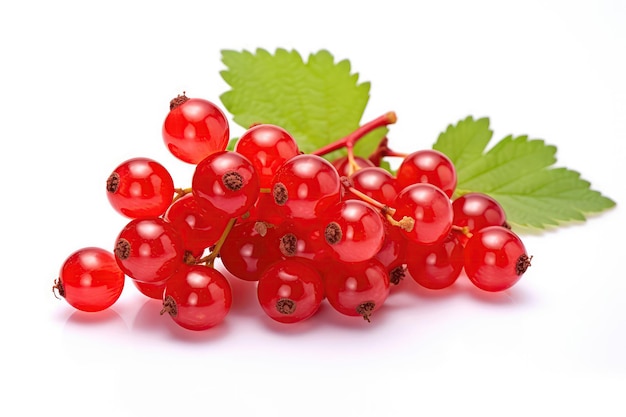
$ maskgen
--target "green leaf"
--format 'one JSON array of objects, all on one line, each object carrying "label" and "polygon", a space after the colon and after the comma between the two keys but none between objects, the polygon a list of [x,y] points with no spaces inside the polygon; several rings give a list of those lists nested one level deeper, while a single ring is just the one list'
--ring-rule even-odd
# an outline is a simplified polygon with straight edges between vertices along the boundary
[{"label": "green leaf", "polygon": [[[263,49],[257,49],[254,53],[245,51],[222,50],[222,61],[227,68],[219,73],[231,89],[220,96],[223,105],[233,116],[233,120],[245,129],[255,124],[264,123],[277,124],[293,134],[302,152],[309,153],[347,135],[359,127],[369,96],[370,82],[358,82],[358,74],[352,73],[349,60],[336,61],[326,49],[310,55],[306,63],[297,51],[278,48],[273,55]],[[388,130],[381,128],[372,132],[358,142],[355,151],[356,155],[367,157],[373,152]],[[346,152],[340,151],[325,156],[332,159]]]},{"label": "green leaf", "polygon": [[556,146],[547,145],[543,140],[530,139],[526,136],[506,136],[487,151],[487,146],[492,136],[488,119],[484,118],[476,120],[469,116],[455,125],[449,125],[445,132],[441,133],[433,147],[449,156],[456,168],[458,179],[455,197],[470,192],[483,192],[493,197],[503,206],[509,223],[516,227],[542,229],[575,221],[585,221],[589,214],[600,212],[615,206],[615,202],[590,188],[590,183],[582,178],[578,172],[569,169],[552,166],[556,163]]}]

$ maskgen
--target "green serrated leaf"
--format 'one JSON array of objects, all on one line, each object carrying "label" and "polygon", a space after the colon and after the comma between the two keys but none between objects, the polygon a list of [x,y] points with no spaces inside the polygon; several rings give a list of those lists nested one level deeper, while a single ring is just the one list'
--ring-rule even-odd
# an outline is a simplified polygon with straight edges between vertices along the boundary
[{"label": "green serrated leaf", "polygon": [[445,153],[455,165],[458,178],[456,196],[471,192],[482,192],[492,196],[503,206],[510,224],[518,227],[542,229],[575,221],[585,221],[589,214],[603,211],[614,206],[616,202],[589,187],[590,183],[582,178],[578,172],[566,168],[554,167],[556,160],[556,146],[547,145],[543,140],[530,139],[526,136],[507,136],[490,149],[485,150],[492,136],[488,119],[475,119],[469,117],[454,125],[450,125],[438,138],[433,148]]},{"label": "green serrated leaf", "polygon": [[[221,71],[221,76],[231,89],[220,96],[223,105],[232,115],[235,122],[246,129],[256,123],[267,123],[279,125],[292,134],[303,152],[310,153],[323,146],[342,138],[358,128],[369,97],[370,82],[358,82],[358,74],[352,73],[349,60],[336,61],[328,51],[322,50],[309,56],[306,63],[297,51],[278,48],[273,55],[263,49],[258,49],[254,52],[222,50],[222,61],[228,69]],[[359,141],[354,154],[366,157],[370,155],[387,132],[385,127],[372,132]],[[330,159],[343,155],[346,151],[339,151],[325,156]]]}]

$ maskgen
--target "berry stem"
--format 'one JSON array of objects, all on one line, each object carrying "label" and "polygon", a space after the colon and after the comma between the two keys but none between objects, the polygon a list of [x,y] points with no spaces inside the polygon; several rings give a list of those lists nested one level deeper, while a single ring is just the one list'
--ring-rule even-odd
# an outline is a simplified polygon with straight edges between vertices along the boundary
[{"label": "berry stem", "polygon": [[210,254],[198,260],[197,263],[204,263],[208,266],[212,268],[214,267],[214,261],[219,255],[220,250],[233,227],[237,220],[237,218],[231,218],[227,224],[219,240],[217,241]]},{"label": "berry stem", "polygon": [[190,193],[192,192],[192,188],[175,188],[174,191],[175,191],[175,195],[173,199],[172,203],[176,201],[185,195]]},{"label": "berry stem", "polygon": [[364,136],[377,128],[386,126],[395,123],[397,119],[396,113],[392,111],[384,114],[364,124],[354,131],[346,136],[311,153],[320,156],[326,155],[331,152],[345,147],[349,149],[354,147],[355,143]]},{"label": "berry stem", "polygon": [[345,177],[341,177],[342,186],[357,197],[369,204],[380,210],[383,215],[390,224],[394,226],[399,227],[408,232],[412,231],[416,221],[411,217],[405,216],[399,221],[394,219],[393,216],[396,212],[396,209],[380,202],[360,191],[353,186],[348,178],[344,176]]},{"label": "berry stem", "polygon": [[354,143],[350,143],[346,145],[348,162],[348,176],[350,176],[356,171],[360,168],[359,167],[355,160],[354,151]]},{"label": "berry stem", "polygon": [[452,231],[454,231],[460,233],[468,238],[468,239],[472,237],[474,235],[470,232],[469,227],[465,226],[461,227],[462,226],[452,225]]},{"label": "berry stem", "polygon": [[388,157],[392,157],[405,158],[409,155],[406,153],[402,153],[394,151],[388,147],[388,138],[384,137],[379,144],[377,148],[368,158],[375,166],[379,166],[383,158]]}]

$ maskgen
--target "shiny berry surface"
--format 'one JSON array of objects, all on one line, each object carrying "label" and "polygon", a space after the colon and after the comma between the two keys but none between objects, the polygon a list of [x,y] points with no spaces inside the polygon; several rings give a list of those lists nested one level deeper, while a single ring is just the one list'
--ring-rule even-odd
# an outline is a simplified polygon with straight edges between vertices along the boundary
[{"label": "shiny berry surface", "polygon": [[434,245],[417,245],[411,244],[407,245],[407,268],[410,275],[417,283],[426,288],[431,289],[441,289],[446,288],[454,284],[462,271],[464,263],[463,247],[456,233],[450,233],[448,237],[442,242]]},{"label": "shiny berry surface", "polygon": [[289,259],[274,263],[264,271],[259,280],[257,288],[257,297],[260,305],[265,313],[274,320],[283,323],[295,323],[307,319],[317,312],[323,299],[323,288],[322,279],[318,271],[308,264],[296,259]]},{"label": "shiny berry surface", "polygon": [[121,214],[129,218],[160,216],[165,212],[171,203],[174,195],[174,183],[170,174],[164,166],[149,158],[138,157],[126,160],[113,170],[106,182],[107,197],[112,207]]},{"label": "shiny berry surface", "polygon": [[[379,167],[366,167],[358,170],[349,177],[353,185],[357,190],[374,199],[386,205],[392,205],[399,191],[397,186],[397,182],[393,175],[388,171]],[[348,191],[344,198],[356,198]]]},{"label": "shiny berry surface", "polygon": [[224,216],[230,218],[241,216],[256,202],[260,191],[259,178],[253,165],[245,156],[233,151],[220,151],[212,154],[200,162],[196,167],[192,180],[193,193],[201,209],[207,211],[209,215]]},{"label": "shiny berry surface", "polygon": [[324,229],[325,240],[336,259],[343,262],[360,262],[374,257],[382,247],[385,237],[385,230],[382,216],[369,204],[359,200],[346,200],[328,209],[327,215],[328,221]]},{"label": "shiny berry surface", "polygon": [[370,321],[370,316],[381,307],[389,295],[390,289],[389,275],[384,266],[376,258],[364,262],[354,263],[335,263],[326,273],[324,277],[324,287],[326,298],[334,309],[342,314],[350,316],[362,316],[365,320]]},{"label": "shiny berry surface", "polygon": [[214,152],[225,150],[229,140],[229,126],[226,116],[218,106],[207,100],[182,96],[178,98],[165,118],[162,129],[162,134],[165,145],[176,158],[191,164],[196,164]]},{"label": "shiny berry surface", "polygon": [[[475,192],[471,192],[463,195],[454,200],[452,204],[454,219],[454,225],[462,228],[466,228],[468,233],[472,233],[488,226],[503,226],[506,222],[506,216],[503,208],[495,199],[486,194]],[[467,241],[467,238],[462,237],[463,244]]]},{"label": "shiny berry surface", "polygon": [[401,189],[407,186],[418,183],[428,183],[436,186],[444,191],[448,197],[451,197],[456,187],[457,181],[456,171],[453,164],[449,158],[443,153],[433,149],[423,149],[407,155],[399,167],[396,175],[399,188]]},{"label": "shiny berry surface", "polygon": [[240,279],[247,281],[258,281],[262,272],[266,268],[272,263],[281,259],[276,232],[272,227],[268,228],[262,223],[252,221],[235,224],[226,238],[220,251],[220,257],[224,266],[231,274]]},{"label": "shiny berry surface", "polygon": [[451,229],[453,220],[453,214],[451,202],[447,195],[439,188],[431,184],[423,183],[406,186],[398,195],[393,205],[397,210],[393,217],[397,220],[401,219],[405,216],[412,218],[415,222],[414,227],[409,231],[403,230],[404,236],[416,243],[421,244],[434,244],[446,238]]},{"label": "shiny berry surface", "polygon": [[174,202],[167,211],[164,218],[177,229],[183,241],[186,250],[193,252],[200,253],[218,241],[222,234],[230,218],[219,215],[212,215],[205,211],[201,210],[195,197],[191,194],[186,194]]},{"label": "shiny berry surface", "polygon": [[183,265],[167,282],[164,294],[162,314],[167,312],[175,323],[184,328],[190,330],[199,331],[211,328],[223,322],[231,308],[232,302],[232,292],[229,282],[217,269],[203,265]]},{"label": "shiny berry surface", "polygon": [[322,157],[310,154],[301,154],[286,161],[278,170],[272,182],[272,191],[276,203],[281,209],[284,216],[293,219],[306,221],[316,219],[322,216],[325,210],[340,200],[340,191],[341,187],[339,175],[334,167]]},{"label": "shiny berry surface", "polygon": [[530,259],[520,238],[513,231],[501,226],[488,226],[476,232],[468,241],[464,250],[464,265],[466,273],[471,282],[481,289],[493,292],[506,290],[518,282],[530,264]]},{"label": "shiny berry surface", "polygon": [[242,134],[235,146],[235,150],[248,158],[252,163],[258,173],[261,188],[269,188],[273,177],[280,166],[287,160],[299,154],[299,150],[295,140],[284,128],[270,124],[261,124],[252,127]]},{"label": "shiny berry surface", "polygon": [[160,218],[145,218],[131,220],[121,231],[116,241],[114,252],[117,262],[124,273],[134,279],[150,283],[160,282],[169,278],[183,261],[185,252],[182,239],[175,228],[171,224]]},{"label": "shiny berry surface", "polygon": [[54,290],[76,309],[87,312],[95,312],[104,310],[114,304],[121,295],[124,285],[125,277],[111,252],[97,247],[87,247],[78,250],[71,254],[65,261],[60,270],[58,279],[55,283]]}]

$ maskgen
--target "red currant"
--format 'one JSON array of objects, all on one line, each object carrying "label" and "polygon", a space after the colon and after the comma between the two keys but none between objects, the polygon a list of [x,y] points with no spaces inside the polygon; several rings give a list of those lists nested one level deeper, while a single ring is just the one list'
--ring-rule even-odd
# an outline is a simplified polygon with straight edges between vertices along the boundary
[{"label": "red currant", "polygon": [[451,286],[458,278],[463,268],[464,263],[463,248],[456,233],[450,233],[446,239],[442,242],[434,245],[425,245],[407,244],[407,268],[409,273],[416,282],[422,286],[429,289],[442,289]]},{"label": "red currant", "polygon": [[369,322],[373,312],[379,309],[387,298],[390,291],[390,284],[388,272],[382,264],[375,258],[364,262],[354,263],[337,263],[328,269],[324,277],[324,289],[326,297],[332,307],[340,313],[349,316],[361,316]]},{"label": "red currant", "polygon": [[126,217],[133,218],[159,216],[163,214],[172,202],[175,189],[172,177],[166,169],[159,163],[148,158],[131,158],[116,167],[107,180],[106,186],[108,199],[113,208]]},{"label": "red currant", "polygon": [[242,134],[235,146],[235,150],[249,159],[252,163],[258,174],[261,188],[269,188],[273,177],[280,166],[288,159],[299,154],[299,150],[295,139],[284,129],[278,126],[270,124],[260,124],[252,127]]},{"label": "red currant", "polygon": [[220,324],[225,318],[230,310],[232,303],[232,292],[229,282],[217,269],[203,265],[189,265],[183,264],[167,282],[164,294],[162,315],[167,312],[176,323],[184,328],[196,331],[205,330]]},{"label": "red currant", "polygon": [[502,226],[506,224],[506,216],[503,208],[495,199],[486,194],[475,192],[471,192],[463,195],[452,202],[452,206],[454,215],[454,225],[466,229],[465,233],[461,234],[461,240],[464,245],[467,241],[467,236],[487,226],[495,225]]},{"label": "red currant", "polygon": [[296,259],[289,259],[276,262],[265,270],[259,280],[257,288],[257,298],[264,312],[271,318],[282,323],[293,323],[302,321],[312,316],[320,307],[323,297],[323,288],[322,279],[317,270],[308,264]]},{"label": "red currant", "polygon": [[160,282],[168,279],[183,262],[185,253],[183,242],[177,230],[172,225],[161,218],[152,218],[134,219],[123,228],[117,238],[114,253],[119,266],[125,274],[134,279],[150,283]]},{"label": "red currant", "polygon": [[384,223],[381,214],[369,204],[359,200],[346,200],[328,209],[327,216],[329,220],[324,229],[325,240],[337,260],[344,262],[360,262],[374,257],[382,247],[385,237]]},{"label": "red currant", "polygon": [[[399,191],[398,190],[396,180],[390,172],[380,167],[367,167],[358,170],[349,177],[355,189],[380,202],[387,205],[392,205]],[[344,198],[355,198],[348,190]]]},{"label": "red currant", "polygon": [[453,214],[451,202],[447,195],[439,188],[431,184],[425,183],[418,183],[404,188],[398,195],[394,203],[396,208],[396,212],[393,217],[397,220],[407,217],[412,218],[415,222],[414,227],[410,230],[403,230],[404,236],[415,243],[422,244],[434,244],[441,241],[446,238],[452,228]]},{"label": "red currant", "polygon": [[488,226],[473,234],[464,248],[464,267],[469,280],[483,290],[492,292],[505,290],[513,286],[521,277],[530,265],[530,259],[520,238],[513,231],[501,226]]},{"label": "red currant", "polygon": [[170,111],[164,120],[162,132],[163,139],[170,152],[179,159],[187,163],[196,164],[214,152],[225,150],[229,140],[229,126],[225,115],[219,107],[207,100],[196,98],[188,98],[183,94],[170,102]]},{"label": "red currant", "polygon": [[436,186],[444,191],[448,197],[451,197],[456,187],[457,181],[456,171],[454,166],[450,159],[443,153],[433,149],[423,149],[407,155],[399,167],[396,175],[398,184],[400,189],[416,183],[428,183]]},{"label": "red currant", "polygon": [[216,215],[212,216],[205,211],[201,210],[195,197],[191,194],[187,194],[174,202],[170,207],[165,214],[165,220],[172,224],[178,231],[183,241],[186,251],[201,253],[207,248],[215,244],[221,236],[229,220],[228,217]]},{"label": "red currant", "polygon": [[250,281],[257,281],[264,269],[274,262],[281,259],[275,229],[270,227],[263,230],[264,224],[251,221],[235,224],[226,238],[220,250],[220,258],[224,266],[232,275],[243,280]]},{"label": "red currant", "polygon": [[88,312],[95,312],[104,310],[114,304],[120,296],[124,286],[125,276],[118,266],[114,256],[111,252],[97,247],[86,247],[76,251],[69,256],[61,267],[58,279],[52,288],[72,306],[77,309]]},{"label": "red currant", "polygon": [[232,218],[240,216],[250,209],[257,200],[260,191],[259,186],[259,178],[253,165],[245,156],[233,151],[219,151],[208,156],[197,165],[192,180],[192,190],[201,209],[206,211],[211,215]]},{"label": "red currant", "polygon": [[340,178],[335,168],[323,158],[312,154],[302,154],[294,157],[285,162],[278,170],[272,182],[272,191],[276,203],[281,209],[284,216],[293,219],[307,221],[313,220],[322,216],[326,209],[339,201],[341,188]]}]

